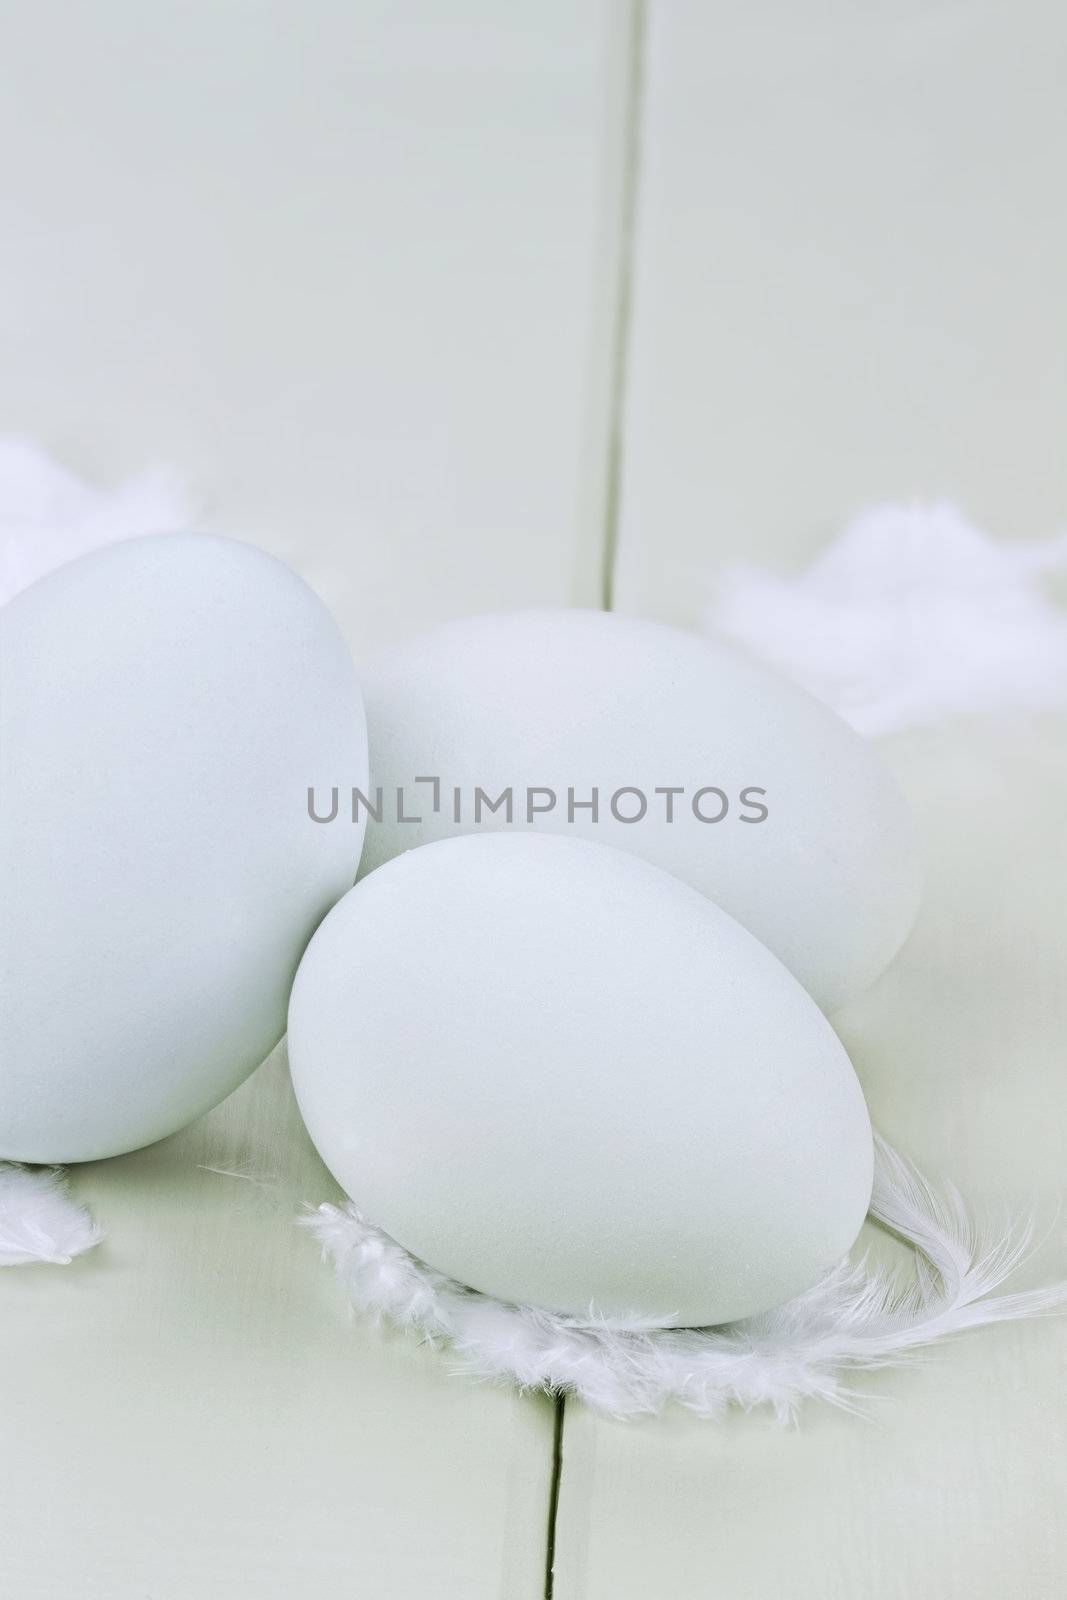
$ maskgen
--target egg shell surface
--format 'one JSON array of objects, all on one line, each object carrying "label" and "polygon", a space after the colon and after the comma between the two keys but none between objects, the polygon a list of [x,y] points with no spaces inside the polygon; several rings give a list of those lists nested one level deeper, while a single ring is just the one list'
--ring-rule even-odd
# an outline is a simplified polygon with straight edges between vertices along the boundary
[{"label": "egg shell surface", "polygon": [[848,1057],[825,1017],[776,958],[708,898],[633,855],[583,841],[502,833],[457,838],[404,854],[360,882],[323,921],[300,966],[290,1005],[288,1045],[296,1095],[312,1138],[335,1177],[368,1218],[432,1267],[498,1298],[567,1313],[649,1317],[663,1325],[710,1325],[770,1308],[809,1286],[850,1249],[867,1211],[872,1185],[872,1135],[864,1098]]},{"label": "egg shell surface", "polygon": [[183,1126],[223,1098],[267,1055],[283,1031],[291,978],[314,927],[354,879],[364,827],[344,819],[322,826],[308,817],[307,786],[366,782],[366,737],[361,698],[346,644],[326,609],[296,574],[248,544],[181,533],[117,543],[57,570],[15,597],[0,616],[0,1158],[42,1163],[94,1160],[145,1145]]},{"label": "egg shell surface", "polygon": [[[724,645],[654,623],[605,613],[557,610],[483,616],[445,625],[385,655],[363,675],[370,744],[372,800],[381,792],[381,821],[370,820],[361,871],[364,876],[405,849],[465,832],[546,831],[608,844],[636,853],[708,895],[771,948],[828,1013],[864,991],[888,964],[911,928],[918,904],[920,875],[909,809],[874,749],[831,711],[798,687]],[[551,791],[554,806],[527,816],[528,788]],[[492,811],[475,795],[479,787],[490,801],[511,789],[514,812]],[[595,821],[587,803],[596,788],[599,808]],[[544,792],[532,804],[548,807]]]}]

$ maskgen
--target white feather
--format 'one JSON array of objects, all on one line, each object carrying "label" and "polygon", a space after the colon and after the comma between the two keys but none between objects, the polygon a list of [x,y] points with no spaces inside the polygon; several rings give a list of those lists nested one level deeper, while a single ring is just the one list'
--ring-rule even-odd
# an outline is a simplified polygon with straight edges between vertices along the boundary
[{"label": "white feather", "polygon": [[792,1418],[801,1402],[812,1398],[855,1410],[858,1397],[847,1386],[848,1375],[899,1363],[919,1347],[978,1325],[1048,1313],[1067,1302],[1067,1283],[999,1296],[995,1292],[1022,1260],[1031,1241],[1029,1225],[983,1239],[954,1188],[938,1192],[908,1163],[879,1138],[871,1218],[913,1247],[916,1269],[913,1282],[863,1260],[845,1259],[810,1290],[775,1310],[733,1325],[701,1330],[663,1329],[632,1319],[621,1322],[575,1318],[505,1303],[466,1288],[421,1263],[364,1218],[353,1203],[323,1206],[300,1222],[314,1234],[354,1307],[451,1346],[463,1372],[505,1380],[524,1388],[573,1394],[591,1406],[620,1418],[657,1412],[672,1400],[705,1417],[720,1415],[727,1406],[770,1406],[783,1421]]},{"label": "white feather", "polygon": [[177,474],[164,467],[151,467],[114,486],[105,488],[83,481],[32,440],[16,436],[0,437],[0,605],[53,569],[95,548],[134,535],[171,531],[190,525],[196,508]]},{"label": "white feather", "polygon": [[35,1263],[66,1264],[98,1243],[103,1236],[102,1231],[85,1210],[70,1197],[62,1170],[54,1168],[33,1168],[0,1162],[0,1267]]},{"label": "white feather", "polygon": [[877,507],[859,517],[802,572],[794,576],[738,564],[723,569],[716,579],[708,626],[797,680],[865,734],[875,736],[961,714],[1052,710],[1067,704],[1067,615],[1047,590],[1046,581],[1067,570],[1067,534],[1043,543],[997,542],[976,529],[950,504]]}]

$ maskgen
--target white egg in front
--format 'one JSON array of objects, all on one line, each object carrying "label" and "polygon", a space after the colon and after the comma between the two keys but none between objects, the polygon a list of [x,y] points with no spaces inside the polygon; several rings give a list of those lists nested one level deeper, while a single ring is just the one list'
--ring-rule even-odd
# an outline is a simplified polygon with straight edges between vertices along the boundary
[{"label": "white egg in front", "polygon": [[300,965],[289,1010],[289,1052],[297,1100],[321,1157],[368,1218],[433,1267],[498,1298],[577,1314],[640,1315],[673,1325],[707,1325],[766,1310],[811,1285],[849,1250],[864,1219],[872,1184],[872,1135],[863,1095],[847,1054],[819,1009],[772,953],[707,898],[633,855],[579,840],[500,833],[461,837],[404,854],[357,884],[324,920]]},{"label": "white egg in front", "polygon": [[388,654],[364,675],[374,803],[381,819],[370,821],[361,872],[365,875],[403,850],[464,832],[530,829],[583,837],[634,852],[709,895],[777,954],[825,1010],[832,1011],[867,988],[893,957],[912,926],[919,896],[919,869],[908,808],[874,750],[831,711],[798,687],[721,644],[643,620],[576,610],[489,615],[448,624]]},{"label": "white egg in front", "polygon": [[227,1095],[268,1053],[283,1031],[289,987],[303,949],[320,919],[355,878],[363,829],[344,818],[325,826],[309,818],[308,787],[366,783],[366,739],[361,699],[346,645],[325,607],[293,572],[249,545],[205,536],[173,535],[122,542],[70,563],[19,594],[0,614],[0,1158],[41,1164],[95,1159],[142,1146],[179,1128]]}]

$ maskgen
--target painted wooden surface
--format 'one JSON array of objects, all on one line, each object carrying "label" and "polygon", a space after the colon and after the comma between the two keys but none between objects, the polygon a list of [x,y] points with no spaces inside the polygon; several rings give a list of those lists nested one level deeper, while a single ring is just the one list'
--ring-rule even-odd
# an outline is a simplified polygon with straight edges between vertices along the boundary
[{"label": "painted wooden surface", "polygon": [[263,543],[307,574],[345,624],[357,654],[440,616],[534,602],[595,601],[598,583],[605,363],[612,313],[615,31],[626,21],[602,0],[546,0],[502,8],[486,0],[394,4],[381,0],[192,0],[192,4],[0,0],[0,185],[4,250],[0,259],[0,429],[36,434],[75,466],[111,479],[158,459],[179,468],[203,503],[202,527]]},{"label": "painted wooden surface", "polygon": [[541,1594],[551,1471],[552,1405],[455,1381],[439,1353],[352,1319],[309,1237],[294,1223],[303,1206],[339,1196],[299,1122],[281,1050],[235,1096],[191,1129],[138,1154],[78,1169],[73,1181],[109,1235],[103,1246],[67,1269],[21,1268],[0,1273],[0,1361],[5,1449],[0,1455],[0,1592],[29,1600],[201,1600],[279,1600],[316,1595],[442,1596],[442,1600],[533,1600]]},{"label": "painted wooden surface", "polygon": [[1061,449],[1067,396],[1062,285],[1067,278],[1067,211],[1056,203],[1067,139],[1067,11],[1053,0],[976,0],[968,6],[913,0],[883,7],[841,5],[832,0],[755,0],[749,4],[649,0],[643,63],[640,158],[615,598],[621,608],[689,624],[700,620],[709,564],[723,558],[792,562],[816,550],[857,509],[887,499],[949,496],[999,536],[1052,534],[1067,516],[1067,454]]},{"label": "painted wooden surface", "polygon": [[[699,0],[649,0],[641,61],[640,155],[622,414],[614,605],[688,626],[699,623],[715,565],[733,559],[793,564],[838,530],[851,511],[884,499],[951,494],[996,534],[1040,536],[1063,524],[1067,501],[1061,438],[1067,403],[1062,295],[1067,245],[1062,209],[1050,205],[1067,137],[1062,81],[1067,32],[1061,7],[912,3],[880,12],[825,4],[702,5]],[[556,1600],[659,1596],[680,1600],[1052,1600],[1067,1585],[1065,1323],[1054,1320],[964,1338],[906,1372],[869,1377],[870,1423],[809,1409],[794,1432],[756,1415],[709,1426],[681,1415],[625,1426],[567,1407],[556,1552]],[[962,724],[895,740],[888,752],[922,819],[930,878],[921,926],[894,968],[863,1003],[837,1019],[868,1093],[875,1121],[909,1153],[986,1202],[1034,1209],[1050,1234],[1024,1275],[1033,1282],[1067,1274],[1067,1246],[1057,1214],[1067,1167],[1062,820],[1067,802],[1067,727]]]},{"label": "painted wooden surface", "polygon": [[[604,0],[392,5],[370,0],[194,0],[188,4],[0,2],[0,430],[33,434],[78,470],[112,482],[157,460],[176,468],[203,505],[200,527],[251,537],[300,568],[337,612],[358,656],[430,619],[492,606],[595,600],[599,590],[618,176],[616,22]],[[349,1322],[327,1271],[290,1220],[298,1204],[334,1193],[309,1149],[276,1064],[200,1126],[156,1149],[75,1176],[110,1235],[100,1254],[64,1272],[0,1274],[0,1382],[6,1446],[0,1471],[0,1590],[31,1599],[355,1594],[524,1600],[542,1592],[553,1428],[551,1405],[453,1381],[445,1357]],[[222,1178],[198,1166],[247,1161],[277,1189]]]},{"label": "painted wooden surface", "polygon": [[[306,574],[343,620],[358,657],[431,619],[490,607],[583,601],[693,624],[701,615],[706,573],[726,558],[795,562],[869,500],[951,492],[996,533],[1040,535],[1065,517],[1062,331],[1064,13],[1049,3],[847,9],[824,1],[477,4],[191,0],[189,5],[0,0],[0,429],[34,433],[81,470],[113,480],[157,458],[178,468],[203,502],[201,526],[263,542]],[[76,1177],[110,1234],[104,1250],[69,1270],[0,1273],[0,1382],[10,1445],[0,1466],[0,1569],[20,1600],[353,1594],[531,1600],[542,1593],[553,1478],[553,1408],[451,1378],[446,1356],[349,1320],[292,1213],[334,1193],[298,1124],[278,1056],[225,1106],[175,1140]],[[1062,1323],[975,1335],[903,1373],[870,1378],[871,1423],[810,1410],[791,1433],[759,1416],[617,1425],[567,1406],[556,1522],[555,1600],[1053,1600],[1067,1583]],[[1050,1213],[1063,1188],[1064,727],[961,726],[895,741],[889,752],[921,814],[931,886],[917,937],[873,994],[840,1021],[880,1125],[908,1151],[977,1194]],[[1061,1230],[1046,1241],[1028,1276],[1066,1271]]]},{"label": "painted wooden surface", "polygon": [[[605,1600],[652,1595],[679,1600],[866,1600],[1056,1600],[1067,1578],[1065,1409],[1067,1323],[1054,1318],[965,1335],[902,1371],[866,1376],[867,1421],[808,1406],[793,1430],[761,1415],[736,1415],[712,1425],[678,1413],[650,1422],[620,1425],[567,1406],[555,1593],[558,1600]],[[864,1085],[876,1125],[931,1174],[950,1176],[980,1205],[1036,1213],[1044,1240],[1018,1283],[1067,1277],[1067,1237],[1058,1214],[1067,1166],[1067,1078],[1064,1073],[1067,865],[1060,843],[1067,793],[1067,721],[1027,731],[986,723],[895,739],[888,752],[921,818],[929,878],[920,926],[895,965],[870,995],[836,1020]]]}]

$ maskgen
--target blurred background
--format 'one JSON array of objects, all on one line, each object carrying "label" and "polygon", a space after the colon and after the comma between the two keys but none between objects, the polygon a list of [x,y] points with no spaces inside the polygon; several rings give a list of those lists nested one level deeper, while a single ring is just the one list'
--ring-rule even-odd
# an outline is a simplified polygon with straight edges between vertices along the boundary
[{"label": "blurred background", "polygon": [[1062,344],[1067,214],[1060,201],[1067,116],[1067,25],[1052,0],[906,0],[888,9],[815,0],[510,1],[262,0],[0,0],[0,432],[34,435],[76,471],[108,485],[163,462],[189,485],[200,527],[254,538],[302,569],[341,615],[359,654],[442,615],[536,602],[601,602],[684,623],[700,615],[703,573],[724,558],[798,562],[874,501],[948,497],[997,537],[1046,536],[1067,518],[1067,369]]}]

